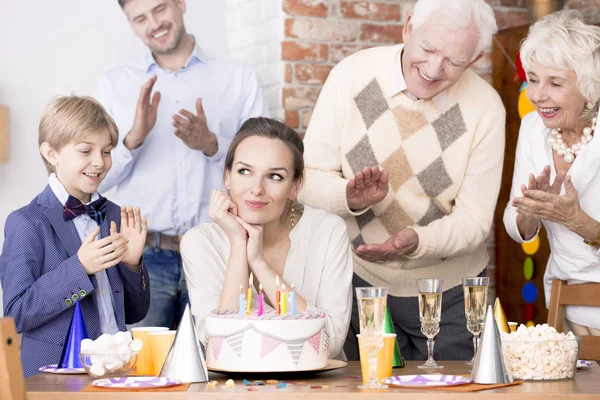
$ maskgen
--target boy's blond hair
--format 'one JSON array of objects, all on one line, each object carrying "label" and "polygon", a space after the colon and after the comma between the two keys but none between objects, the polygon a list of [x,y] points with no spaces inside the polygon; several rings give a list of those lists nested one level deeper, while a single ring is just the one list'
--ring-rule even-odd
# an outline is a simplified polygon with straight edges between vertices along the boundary
[{"label": "boy's blond hair", "polygon": [[[40,121],[38,141],[40,147],[45,141],[54,149],[58,151],[70,142],[82,140],[87,135],[92,132],[104,129],[108,130],[113,148],[118,142],[118,128],[113,119],[99,102],[88,96],[61,96],[52,100],[45,108]],[[43,161],[49,174],[55,171],[53,166],[42,156]]]}]

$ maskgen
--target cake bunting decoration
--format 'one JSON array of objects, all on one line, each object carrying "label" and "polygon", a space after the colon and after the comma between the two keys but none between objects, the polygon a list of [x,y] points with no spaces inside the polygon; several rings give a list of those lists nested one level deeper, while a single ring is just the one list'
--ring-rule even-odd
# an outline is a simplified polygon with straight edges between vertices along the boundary
[{"label": "cake bunting decoration", "polygon": [[228,344],[239,358],[240,356],[241,358],[243,340],[243,336],[244,332],[240,331],[235,334],[230,336],[225,339]]},{"label": "cake bunting decoration", "polygon": [[321,340],[321,333],[322,331],[321,330],[311,337],[307,339],[307,341],[315,351],[318,355],[319,353],[319,348]]},{"label": "cake bunting decoration", "polygon": [[260,356],[261,360],[263,358],[272,351],[279,346],[282,342],[281,340],[276,338],[265,336],[263,335],[261,338],[261,351]]}]

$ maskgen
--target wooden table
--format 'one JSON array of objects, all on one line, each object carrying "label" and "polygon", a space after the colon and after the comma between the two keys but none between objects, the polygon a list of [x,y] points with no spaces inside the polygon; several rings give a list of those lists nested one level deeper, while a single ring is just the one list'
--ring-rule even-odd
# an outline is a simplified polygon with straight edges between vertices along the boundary
[{"label": "wooden table", "polygon": [[[577,372],[574,379],[543,382],[526,382],[515,386],[469,393],[393,388],[376,392],[361,390],[356,387],[361,381],[347,376],[360,376],[360,366],[358,362],[350,362],[347,367],[314,375],[303,380],[308,386],[297,386],[289,385],[285,388],[277,388],[273,385],[257,386],[258,391],[248,391],[241,380],[237,379],[235,387],[227,389],[223,384],[227,378],[223,375],[211,374],[211,379],[217,379],[220,384],[214,387],[203,384],[192,384],[187,392],[127,392],[123,391],[105,392],[80,392],[93,378],[86,375],[64,375],[40,374],[26,379],[27,395],[28,400],[56,400],[99,399],[103,398],[139,400],[143,399],[178,400],[197,398],[226,400],[231,399],[286,399],[291,398],[305,400],[309,399],[348,400],[352,398],[371,399],[395,399],[403,395],[418,395],[420,399],[461,399],[474,397],[488,399],[538,399],[593,398],[600,399],[600,367],[595,363],[590,367]],[[468,374],[471,367],[464,362],[454,361],[443,361],[444,368],[442,372],[448,374]],[[420,370],[415,367],[421,362],[408,361],[405,368],[393,370],[396,375],[431,373],[435,371]],[[311,389],[309,385],[329,385],[327,389]]]}]

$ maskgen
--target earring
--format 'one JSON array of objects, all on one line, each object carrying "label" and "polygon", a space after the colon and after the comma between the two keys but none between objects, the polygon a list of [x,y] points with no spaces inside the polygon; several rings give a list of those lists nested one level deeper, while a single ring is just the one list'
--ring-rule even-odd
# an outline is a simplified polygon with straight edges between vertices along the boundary
[{"label": "earring", "polygon": [[293,203],[290,199],[290,204],[291,202],[289,217],[290,225],[292,229],[295,227],[296,221],[296,216]]},{"label": "earring", "polygon": [[586,107],[588,110],[592,110],[594,107],[594,103],[590,102],[588,102],[586,103]]}]

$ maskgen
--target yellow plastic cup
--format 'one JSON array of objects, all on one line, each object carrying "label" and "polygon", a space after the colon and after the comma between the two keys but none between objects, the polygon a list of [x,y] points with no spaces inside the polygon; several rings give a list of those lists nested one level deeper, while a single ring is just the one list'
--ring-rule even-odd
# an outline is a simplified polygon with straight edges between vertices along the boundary
[{"label": "yellow plastic cup", "polygon": [[164,331],[150,332],[148,333],[150,341],[152,353],[153,373],[155,376],[159,376],[167,356],[175,338],[176,330],[170,330],[168,331]]},{"label": "yellow plastic cup", "polygon": [[[381,380],[392,376],[392,372],[394,353],[394,348],[396,340],[396,334],[383,334],[383,347],[378,351],[377,356],[376,377],[378,382],[381,382]],[[360,361],[363,384],[366,384],[369,378],[370,368],[368,358],[368,351],[362,347],[362,334],[357,334],[359,345]]]},{"label": "yellow plastic cup", "polygon": [[140,339],[143,343],[142,349],[139,353],[136,365],[136,374],[141,375],[152,375],[154,371],[151,345],[149,336],[149,332],[166,331],[170,329],[166,327],[136,327],[131,329],[132,337],[135,339]]},{"label": "yellow plastic cup", "polygon": [[508,322],[509,327],[511,332],[515,332],[517,330],[518,324],[517,322]]}]

